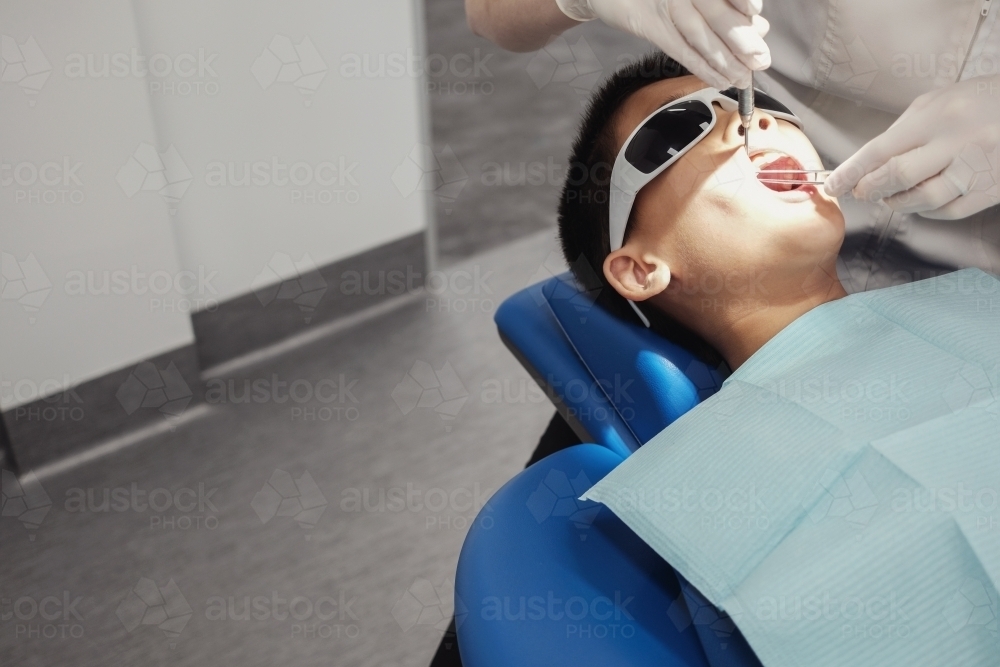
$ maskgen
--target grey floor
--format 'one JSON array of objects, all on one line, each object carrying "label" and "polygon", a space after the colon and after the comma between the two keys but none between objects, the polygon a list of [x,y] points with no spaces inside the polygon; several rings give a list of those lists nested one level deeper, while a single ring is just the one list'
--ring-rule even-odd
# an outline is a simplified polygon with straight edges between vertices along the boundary
[{"label": "grey floor", "polygon": [[427,0],[428,89],[435,151],[444,172],[452,171],[454,188],[443,189],[437,205],[441,258],[447,262],[505,243],[528,233],[555,226],[556,206],[575,129],[590,92],[605,77],[626,62],[638,58],[652,48],[646,43],[595,21],[583,24],[557,39],[540,52],[520,54],[506,52],[468,31],[462,0]]},{"label": "grey floor", "polygon": [[[0,585],[0,653],[3,665],[264,665],[423,666],[429,663],[452,609],[451,593],[458,552],[468,525],[490,493],[523,467],[554,409],[528,389],[533,381],[499,342],[492,320],[493,306],[536,276],[555,246],[550,233],[542,232],[453,266],[448,271],[481,276],[479,295],[421,295],[370,322],[333,334],[267,361],[226,371],[226,402],[216,400],[203,414],[159,435],[39,483],[53,505],[36,530],[29,530],[13,517],[0,520],[3,581]],[[289,383],[345,387],[344,401],[229,402],[242,394],[243,381],[275,379]],[[442,381],[443,410],[418,405],[407,375],[419,375],[426,363]],[[283,470],[293,480],[284,497],[298,496],[305,514],[284,511],[265,483],[283,492],[282,475]],[[169,493],[181,501],[161,512],[146,507],[147,499],[162,509]],[[95,507],[74,502],[90,494]],[[241,621],[249,596],[252,617]],[[113,504],[100,509],[107,488]],[[199,487],[208,501],[197,507]],[[497,402],[494,388],[507,388]]]},{"label": "grey floor", "polygon": [[[428,52],[452,59],[459,54],[480,62],[478,73],[430,77],[435,151],[460,184],[437,199],[441,266],[480,281],[472,293],[418,296],[377,317],[206,379],[227,385],[226,399],[191,412],[186,421],[88,463],[39,479],[42,503],[52,503],[37,529],[30,530],[14,517],[0,517],[0,662],[4,665],[318,665],[400,667],[428,665],[450,615],[455,564],[468,525],[490,493],[521,469],[554,411],[496,336],[492,312],[505,296],[559,268],[553,229],[561,171],[534,182],[517,178],[522,169],[563,164],[586,93],[621,62],[642,54],[644,46],[594,23],[582,26],[541,54],[507,54],[468,32],[461,0],[430,0],[427,8]],[[233,402],[247,382],[276,380],[311,388],[345,387],[341,401]],[[413,375],[442,381],[438,408],[418,403]]]}]

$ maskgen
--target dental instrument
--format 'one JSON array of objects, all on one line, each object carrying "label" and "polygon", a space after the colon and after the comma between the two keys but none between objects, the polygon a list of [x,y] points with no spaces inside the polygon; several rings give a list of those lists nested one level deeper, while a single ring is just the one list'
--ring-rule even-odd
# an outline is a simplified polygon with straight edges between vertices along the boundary
[{"label": "dental instrument", "polygon": [[[807,184],[820,185],[824,183],[832,170],[808,169],[800,170],[763,170],[758,172],[758,180],[762,183],[787,184],[803,185]],[[802,175],[806,176],[813,175],[813,180],[803,180],[792,178],[760,178],[764,175],[778,175],[785,174],[793,176]]]},{"label": "dental instrument", "polygon": [[754,108],[754,79],[753,72],[751,72],[751,84],[746,88],[738,89],[738,111],[744,131],[745,150],[749,157],[749,134],[750,124]]}]

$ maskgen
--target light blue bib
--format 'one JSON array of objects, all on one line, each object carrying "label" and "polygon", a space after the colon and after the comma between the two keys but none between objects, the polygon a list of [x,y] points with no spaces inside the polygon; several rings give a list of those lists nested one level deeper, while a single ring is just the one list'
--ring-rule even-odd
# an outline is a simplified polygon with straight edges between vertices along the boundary
[{"label": "light blue bib", "polygon": [[583,496],[608,506],[716,606],[727,610],[766,667],[1000,665],[999,589],[1000,572],[1000,280],[978,269],[967,269],[928,280],[852,295],[814,308],[781,331],[726,380],[721,390],[662,431]]}]

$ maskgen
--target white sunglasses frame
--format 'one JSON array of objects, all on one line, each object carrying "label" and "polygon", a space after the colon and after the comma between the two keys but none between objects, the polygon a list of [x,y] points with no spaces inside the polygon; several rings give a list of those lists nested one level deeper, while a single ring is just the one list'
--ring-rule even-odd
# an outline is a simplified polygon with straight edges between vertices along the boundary
[{"label": "white sunglasses frame", "polygon": [[[716,125],[718,118],[713,102],[719,102],[725,111],[737,111],[738,101],[713,88],[704,88],[695,92],[671,101],[655,110],[639,123],[624,142],[616,158],[611,175],[609,197],[609,229],[610,251],[614,252],[622,247],[626,228],[635,198],[640,190],[664,171],[704,138]],[[702,133],[660,166],[647,174],[634,167],[626,158],[625,154],[636,134],[654,117],[664,110],[681,103],[693,100],[702,101],[711,112],[711,120],[703,125]],[[778,111],[764,110],[772,117],[789,121],[802,130],[804,126],[800,118],[794,115]],[[650,322],[633,301],[627,301],[646,327],[650,327]]]}]

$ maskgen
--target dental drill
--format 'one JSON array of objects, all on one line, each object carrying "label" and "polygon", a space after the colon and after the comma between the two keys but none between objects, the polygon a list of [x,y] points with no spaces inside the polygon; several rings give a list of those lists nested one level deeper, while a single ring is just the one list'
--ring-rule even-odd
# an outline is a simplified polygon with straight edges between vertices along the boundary
[{"label": "dental drill", "polygon": [[751,120],[754,108],[754,81],[753,72],[751,72],[751,81],[749,87],[738,90],[738,111],[744,131],[744,140],[746,153],[749,157],[749,133]]}]

